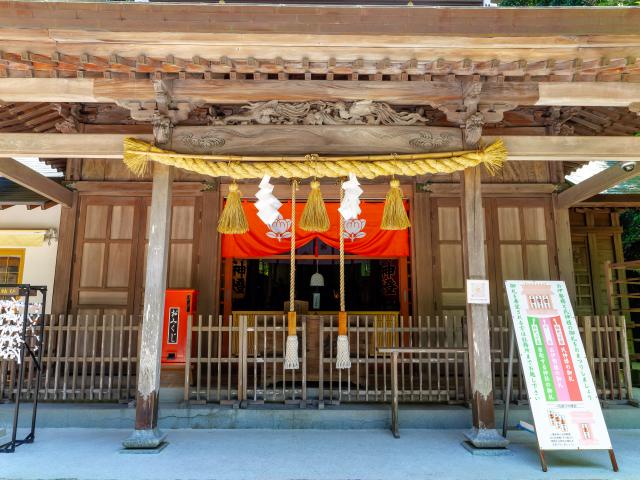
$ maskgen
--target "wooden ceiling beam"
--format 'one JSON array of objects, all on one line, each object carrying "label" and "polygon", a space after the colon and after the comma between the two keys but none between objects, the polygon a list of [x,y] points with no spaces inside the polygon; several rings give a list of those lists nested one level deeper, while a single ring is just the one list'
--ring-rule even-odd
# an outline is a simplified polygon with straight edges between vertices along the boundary
[{"label": "wooden ceiling beam", "polygon": [[[290,80],[285,81],[267,80],[187,80],[172,80],[172,97],[174,101],[201,102],[219,104],[241,104],[251,102],[274,100],[297,102],[320,100],[337,101],[373,100],[400,105],[439,105],[461,102],[462,92],[457,82],[441,81],[364,81]],[[624,82],[529,82],[487,82],[483,84],[479,103],[551,106],[618,106],[627,107],[640,100],[640,83]],[[87,103],[104,102],[110,103],[128,101],[155,102],[155,96],[152,80],[121,80],[82,78],[73,79],[57,78],[0,78],[0,102],[83,102]]]},{"label": "wooden ceiling beam", "polygon": [[631,161],[640,162],[640,137],[602,136],[512,136],[482,136],[484,144],[488,144],[501,137],[509,151],[509,161],[565,161],[584,162],[601,160],[622,162]]},{"label": "wooden ceiling beam", "polygon": [[0,157],[0,175],[40,195],[65,206],[70,207],[72,203],[73,195],[71,191],[50,179],[27,167],[12,158],[4,158]]},{"label": "wooden ceiling beam", "polygon": [[595,195],[599,194],[605,190],[621,183],[640,174],[640,167],[635,164],[623,164],[612,166],[574,186],[558,194],[557,199],[557,204],[558,208],[569,208]]},{"label": "wooden ceiling beam", "polygon": [[539,90],[539,98],[536,105],[553,106],[579,106],[628,107],[632,104],[640,101],[640,83],[612,82],[541,82],[538,84]]},{"label": "wooden ceiling beam", "polygon": [[597,194],[590,198],[577,204],[576,207],[587,207],[596,208],[600,207],[619,208],[640,208],[640,194]]},{"label": "wooden ceiling beam", "polygon": [[0,17],[8,30],[16,36],[26,39],[47,35],[52,42],[76,33],[81,40],[84,34],[102,39],[103,31],[126,40],[133,31],[157,41],[159,33],[167,32],[193,35],[214,34],[222,37],[240,33],[247,35],[258,34],[275,35],[284,33],[302,37],[321,34],[339,36],[351,33],[357,42],[358,35],[429,36],[441,35],[440,41],[444,43],[449,36],[488,37],[532,36],[542,43],[554,34],[563,37],[568,44],[583,36],[638,35],[639,11],[611,8],[596,12],[589,8],[553,9],[521,9],[431,8],[417,5],[408,9],[405,3],[384,7],[349,5],[302,6],[298,5],[222,4],[139,4],[103,3],[94,4],[55,2],[22,4],[3,0],[0,4]]},{"label": "wooden ceiling beam", "polygon": [[[603,160],[623,162],[630,161],[640,162],[640,137],[554,136],[482,136],[483,143],[488,144],[501,137],[509,152],[509,161],[573,161],[584,162],[594,160]],[[67,134],[0,133],[0,156],[14,157],[67,158],[92,158],[121,159],[123,152],[123,140],[132,134]],[[255,146],[255,153],[263,152],[272,142],[273,136],[268,134],[262,135],[255,133],[255,126],[247,126],[252,128],[252,140]],[[376,137],[375,127],[368,127],[364,138],[357,138],[358,130],[354,129],[351,134],[354,143],[360,145]],[[243,126],[214,127],[219,132],[229,129],[229,138],[239,137],[238,132],[243,132]],[[153,134],[133,134],[137,138],[147,141],[153,141]],[[227,153],[233,153],[233,140],[229,140],[225,146]],[[309,126],[305,128],[309,135],[318,136],[313,126]],[[260,128],[277,130],[283,126],[261,126]],[[180,134],[180,130],[187,127],[176,127],[174,135]],[[302,144],[299,153],[309,153]],[[327,137],[327,143],[331,144],[331,137]],[[403,128],[401,127],[381,127],[384,128]],[[385,138],[386,133],[380,137]]]}]

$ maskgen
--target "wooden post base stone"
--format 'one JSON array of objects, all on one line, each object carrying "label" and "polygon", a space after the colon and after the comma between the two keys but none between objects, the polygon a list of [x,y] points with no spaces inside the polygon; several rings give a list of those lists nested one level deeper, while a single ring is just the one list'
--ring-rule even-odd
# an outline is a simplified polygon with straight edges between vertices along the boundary
[{"label": "wooden post base stone", "polygon": [[140,450],[141,449],[156,449],[161,450],[168,443],[165,441],[166,435],[157,428],[154,429],[134,430],[130,436],[122,442],[124,449]]},{"label": "wooden post base stone", "polygon": [[507,448],[478,448],[474,446],[469,440],[461,442],[461,444],[467,451],[473,455],[480,456],[509,456],[513,455],[513,452]]},{"label": "wooden post base stone", "polygon": [[509,440],[500,435],[496,429],[480,429],[474,427],[463,434],[467,438],[467,442],[477,449],[504,449],[509,445]]}]

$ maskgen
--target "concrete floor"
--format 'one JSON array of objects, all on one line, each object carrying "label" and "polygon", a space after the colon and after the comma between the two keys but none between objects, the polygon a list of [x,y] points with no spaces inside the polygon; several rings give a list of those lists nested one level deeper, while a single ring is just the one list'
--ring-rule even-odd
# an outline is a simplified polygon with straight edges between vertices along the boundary
[{"label": "concrete floor", "polygon": [[405,429],[396,441],[387,430],[173,430],[168,432],[169,445],[161,453],[154,455],[127,455],[119,453],[120,443],[130,431],[122,429],[38,429],[36,443],[19,447],[14,454],[0,454],[0,479],[155,480],[196,479],[270,480],[307,479],[403,480],[407,479],[540,480],[616,479],[621,480],[640,478],[640,430],[612,430],[611,435],[620,466],[619,474],[613,474],[606,452],[548,452],[549,473],[545,474],[540,471],[534,435],[518,430],[510,433],[512,456],[480,457],[469,454],[460,444],[462,433],[458,430]]}]

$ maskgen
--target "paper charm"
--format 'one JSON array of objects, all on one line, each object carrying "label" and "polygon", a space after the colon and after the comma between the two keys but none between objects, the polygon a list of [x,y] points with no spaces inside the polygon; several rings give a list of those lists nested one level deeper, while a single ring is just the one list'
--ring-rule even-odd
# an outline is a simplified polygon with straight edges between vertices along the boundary
[{"label": "paper charm", "polygon": [[[20,363],[20,351],[25,340],[22,336],[23,326],[23,302],[14,298],[10,300],[0,300],[0,359],[5,360],[13,360]],[[38,338],[36,335],[36,329],[39,316],[39,311],[35,313],[28,312],[27,319],[26,337],[35,339],[35,343],[31,347],[31,351],[36,351]]]},{"label": "paper charm", "polygon": [[349,173],[349,180],[343,183],[342,187],[344,191],[344,195],[338,210],[345,220],[351,220],[356,219],[361,212],[360,203],[360,196],[363,192],[357,179],[354,173]]},{"label": "paper charm", "polygon": [[258,200],[255,204],[255,206],[258,211],[257,215],[266,225],[270,225],[279,218],[279,208],[283,205],[273,194],[274,186],[270,182],[270,176],[265,175],[262,179],[259,185],[259,190],[255,195]]}]

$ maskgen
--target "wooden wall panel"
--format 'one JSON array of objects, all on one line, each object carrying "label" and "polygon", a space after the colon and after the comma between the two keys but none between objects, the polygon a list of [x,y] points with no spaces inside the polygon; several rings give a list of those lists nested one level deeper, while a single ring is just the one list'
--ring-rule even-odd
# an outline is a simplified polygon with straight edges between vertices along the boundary
[{"label": "wooden wall panel", "polygon": [[608,313],[608,302],[605,279],[604,261],[620,262],[624,261],[624,257],[621,242],[622,229],[619,225],[619,214],[616,210],[608,208],[575,208],[570,210],[571,235],[574,252],[574,266],[578,305],[578,313],[586,315],[600,315]]},{"label": "wooden wall panel", "polygon": [[[141,314],[144,290],[150,196],[139,194],[132,196],[92,194],[80,195],[77,219],[78,224],[69,296],[71,313],[101,314],[111,312]],[[174,195],[169,259],[168,288],[199,288],[199,261],[201,257],[201,249],[213,248],[212,252],[207,252],[209,265],[219,262],[219,251],[215,229],[217,223],[217,205],[211,205],[216,211],[213,215],[215,222],[211,222],[215,238],[201,241],[200,237],[202,209],[202,197],[197,194],[185,196]]]},{"label": "wooden wall panel", "polygon": [[464,314],[465,308],[464,292],[465,288],[465,281],[463,257],[462,224],[460,198],[434,198],[432,202],[432,243],[434,263],[433,268],[434,294],[434,310],[436,314],[442,314],[460,316]]},{"label": "wooden wall panel", "polygon": [[137,252],[137,233],[140,229],[141,207],[139,199],[135,197],[107,196],[82,196],[80,200],[79,224],[74,265],[74,277],[71,295],[71,313],[91,313],[101,314],[107,311],[127,313],[133,310],[134,292],[128,288],[134,284],[136,275],[135,260]]},{"label": "wooden wall panel", "polygon": [[410,210],[411,220],[411,284],[413,315],[427,316],[433,314],[433,258],[431,242],[431,193],[419,191],[414,192]]},{"label": "wooden wall panel", "polygon": [[220,212],[221,200],[218,184],[215,189],[203,192],[201,198],[201,209],[199,259],[198,263],[197,282],[200,293],[198,301],[198,312],[206,315],[211,314],[215,319],[219,313],[220,299],[221,253],[220,248],[221,244],[220,235],[216,230]]},{"label": "wooden wall panel", "polygon": [[[558,276],[550,198],[537,197],[531,198],[507,198],[487,197],[483,198],[487,234],[485,253],[488,277],[492,287],[492,303],[490,307],[493,314],[503,314],[507,307],[503,284],[506,279],[554,279]],[[463,266],[460,201],[458,197],[432,198],[433,232],[432,239],[434,256],[433,275],[435,312],[462,315],[465,307],[465,274]]]},{"label": "wooden wall panel", "polygon": [[586,236],[574,238],[572,242],[573,261],[576,289],[575,310],[577,315],[593,315],[594,311],[593,286],[592,282],[590,264],[588,243]]},{"label": "wooden wall panel", "polygon": [[106,287],[128,287],[129,281],[129,274],[131,267],[131,259],[132,245],[124,243],[109,244],[107,268]]},{"label": "wooden wall panel", "polygon": [[552,215],[551,198],[539,197],[530,198],[485,198],[485,208],[488,212],[488,231],[498,232],[486,240],[491,243],[489,249],[498,254],[489,268],[494,290],[492,307],[494,314],[502,314],[509,308],[503,286],[505,280],[545,280],[558,278],[558,271],[555,244],[555,226]]}]

